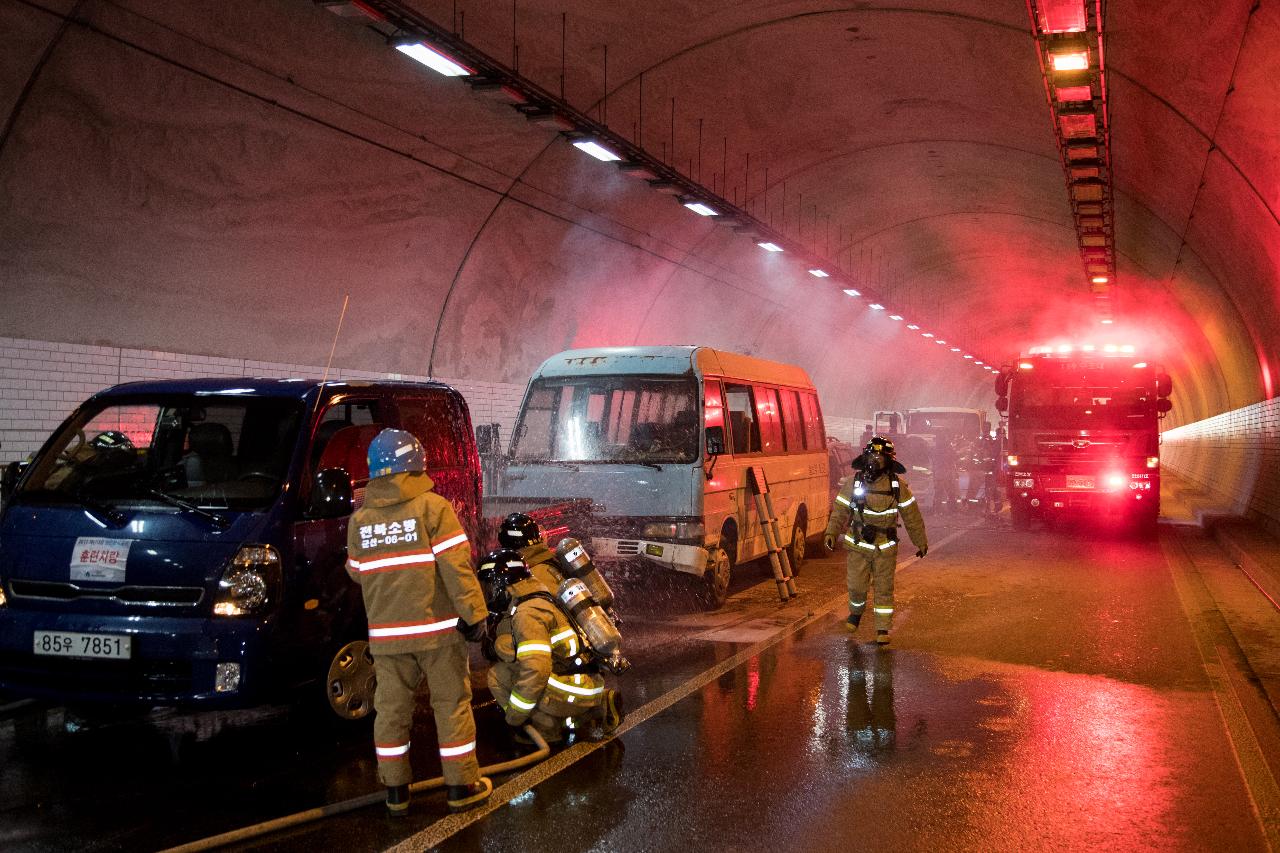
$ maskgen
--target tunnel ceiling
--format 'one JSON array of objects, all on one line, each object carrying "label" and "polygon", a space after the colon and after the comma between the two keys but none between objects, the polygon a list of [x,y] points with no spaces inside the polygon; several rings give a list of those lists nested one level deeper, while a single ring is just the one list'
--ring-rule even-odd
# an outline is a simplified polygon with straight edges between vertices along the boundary
[{"label": "tunnel ceiling", "polygon": [[[55,335],[44,306],[101,309],[134,287],[155,289],[162,313],[207,295],[213,277],[190,271],[201,262],[243,285],[264,315],[247,321],[214,309],[195,345],[213,353],[228,335],[293,339],[270,313],[289,310],[309,287],[318,307],[353,289],[352,332],[339,351],[361,366],[520,381],[539,360],[562,346],[701,341],[804,363],[845,411],[920,402],[912,393],[989,400],[988,377],[795,268],[569,147],[556,132],[527,123],[515,110],[405,60],[359,17],[340,17],[303,0],[235,4],[0,1],[7,50],[0,62],[0,114],[12,115],[0,155],[0,176],[16,204],[0,223],[9,314],[0,333]],[[1094,323],[1027,13],[1021,0],[895,3],[596,1],[515,4],[494,3],[417,0],[409,5],[549,91],[559,93],[563,62],[565,100],[810,249],[908,318],[997,363],[1035,343],[1086,337],[1131,341],[1164,357],[1182,388],[1173,419],[1186,422],[1271,396],[1280,318],[1280,8],[1275,3],[1109,0],[1105,7],[1117,243],[1116,327],[1104,335]],[[166,344],[108,308],[116,342]],[[331,335],[332,310],[302,311],[303,338]],[[416,326],[385,308],[412,293],[423,302]],[[86,295],[83,267],[105,264],[118,273]],[[85,176],[49,154],[60,144],[93,165]],[[929,378],[903,391],[902,362],[926,366]],[[870,364],[857,391],[843,378],[856,358]],[[175,241],[184,247],[182,276],[165,267]],[[121,206],[147,210],[102,221]],[[305,362],[301,346],[276,347]]]}]

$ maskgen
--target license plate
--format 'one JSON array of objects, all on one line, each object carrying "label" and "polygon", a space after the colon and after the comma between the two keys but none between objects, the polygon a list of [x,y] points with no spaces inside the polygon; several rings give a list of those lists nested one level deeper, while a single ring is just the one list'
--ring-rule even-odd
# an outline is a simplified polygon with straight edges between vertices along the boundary
[{"label": "license plate", "polygon": [[46,655],[85,658],[126,659],[131,658],[131,636],[92,634],[56,631],[35,631],[33,643],[35,655]]},{"label": "license plate", "polygon": [[1079,489],[1093,489],[1095,486],[1095,480],[1093,477],[1068,475],[1066,478],[1066,484],[1068,488]]}]

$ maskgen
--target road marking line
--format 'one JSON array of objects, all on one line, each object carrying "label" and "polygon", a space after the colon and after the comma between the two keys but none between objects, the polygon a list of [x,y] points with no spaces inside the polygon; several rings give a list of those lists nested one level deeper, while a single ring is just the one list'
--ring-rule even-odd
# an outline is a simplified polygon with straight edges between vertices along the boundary
[{"label": "road marking line", "polygon": [[[762,640],[704,671],[626,715],[624,722],[608,738],[594,743],[580,742],[532,767],[495,789],[487,803],[478,809],[445,817],[389,849],[387,853],[409,853],[431,849],[440,845],[447,839],[506,805],[529,790],[687,697],[790,636],[835,611],[847,607],[847,591],[843,590],[839,594],[822,602],[819,607],[767,639]],[[976,523],[952,533],[930,547],[931,553],[980,526]],[[900,561],[896,571],[900,572],[922,559],[913,555]]]},{"label": "road marking line", "polygon": [[[1204,612],[1220,612],[1198,572],[1194,578],[1185,566],[1196,564],[1179,533],[1173,533],[1168,537],[1160,537],[1183,613],[1190,623],[1203,668],[1210,682],[1216,705],[1253,808],[1269,850],[1280,851],[1280,786],[1271,771],[1230,675],[1236,667],[1223,656],[1223,649],[1214,637]],[[1180,554],[1172,553],[1175,546]]]}]

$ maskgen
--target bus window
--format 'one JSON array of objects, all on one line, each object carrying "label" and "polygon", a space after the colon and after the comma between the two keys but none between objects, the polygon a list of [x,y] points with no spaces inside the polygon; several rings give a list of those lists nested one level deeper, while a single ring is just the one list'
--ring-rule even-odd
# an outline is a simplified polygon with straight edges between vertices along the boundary
[{"label": "bus window", "polygon": [[736,454],[745,454],[759,452],[761,447],[760,430],[752,399],[752,388],[744,385],[727,385],[725,391],[726,403],[725,407],[728,414],[731,436],[731,453]]},{"label": "bus window", "polygon": [[801,395],[801,401],[807,447],[814,450],[821,449],[824,444],[823,425],[815,394],[811,392],[806,392]]},{"label": "bus window", "polygon": [[779,454],[784,452],[781,423],[776,389],[760,387],[754,387],[763,452],[773,454]]},{"label": "bus window", "polygon": [[704,418],[706,427],[724,427],[725,423],[722,394],[719,381],[706,380],[704,390]]},{"label": "bus window", "polygon": [[799,452],[805,449],[803,422],[797,392],[790,390],[780,390],[782,419],[784,430],[786,448],[788,452]]}]

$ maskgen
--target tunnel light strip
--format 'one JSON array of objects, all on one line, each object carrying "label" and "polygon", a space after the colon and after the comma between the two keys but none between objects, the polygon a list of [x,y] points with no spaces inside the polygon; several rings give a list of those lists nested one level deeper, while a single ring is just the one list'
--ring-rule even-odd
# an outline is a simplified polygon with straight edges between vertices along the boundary
[{"label": "tunnel light strip", "polygon": [[774,243],[765,241],[756,244],[761,248],[772,253],[778,253],[783,252],[783,248]]},{"label": "tunnel light strip", "polygon": [[450,77],[467,76],[471,74],[471,70],[425,44],[419,42],[406,44],[396,45],[396,50],[442,75]]},{"label": "tunnel light strip", "polygon": [[717,211],[705,204],[700,202],[685,202],[684,207],[704,217],[715,216],[719,215]]},{"label": "tunnel light strip", "polygon": [[620,161],[622,158],[611,150],[601,145],[597,141],[586,139],[582,139],[572,143],[574,147],[603,162],[611,162]]},{"label": "tunnel light strip", "polygon": [[852,288],[847,288],[842,291],[847,295],[853,297],[857,297],[861,295],[860,291]]},{"label": "tunnel light strip", "polygon": [[818,268],[808,270],[810,275],[819,278],[828,278],[830,275],[823,270]]}]

